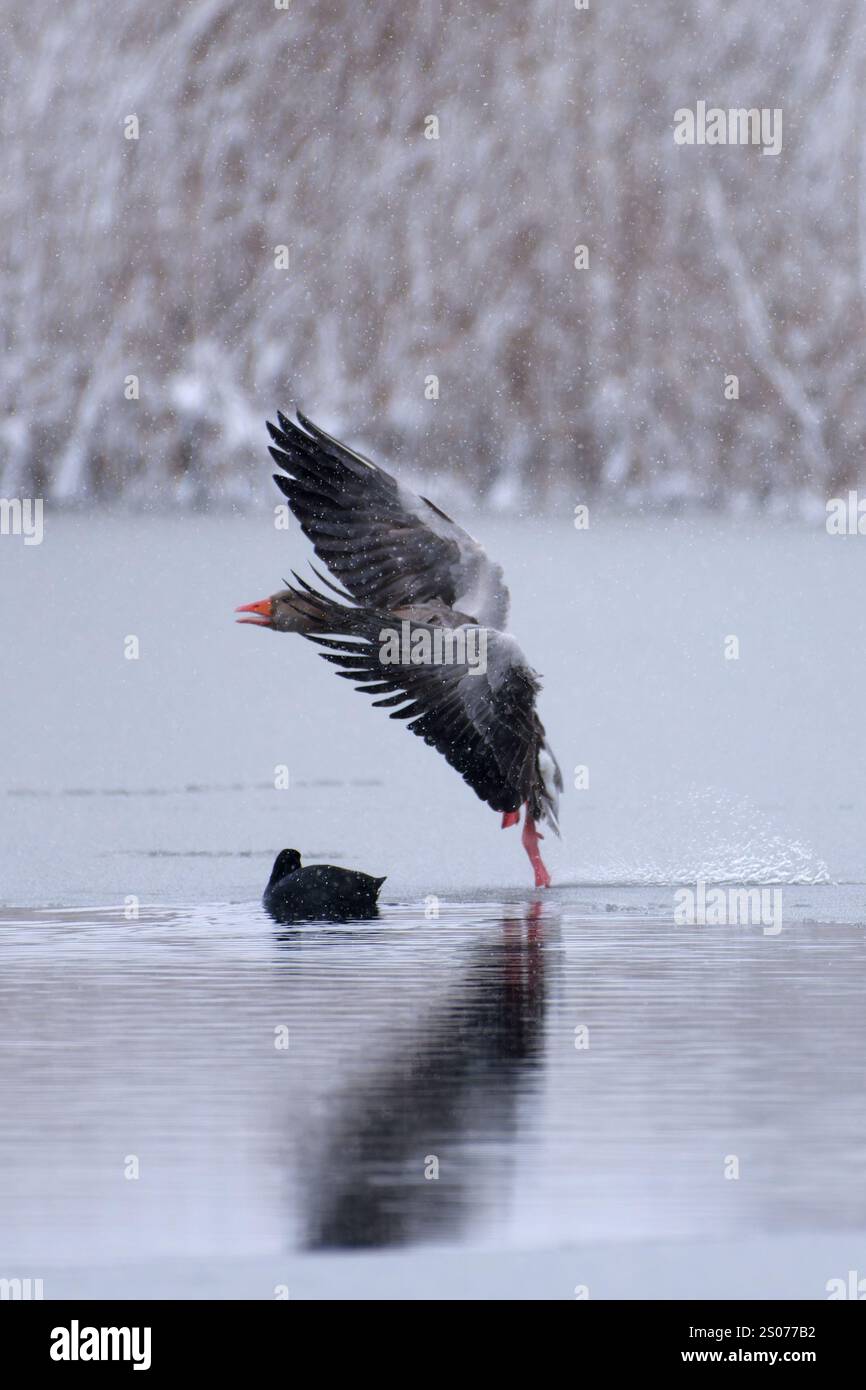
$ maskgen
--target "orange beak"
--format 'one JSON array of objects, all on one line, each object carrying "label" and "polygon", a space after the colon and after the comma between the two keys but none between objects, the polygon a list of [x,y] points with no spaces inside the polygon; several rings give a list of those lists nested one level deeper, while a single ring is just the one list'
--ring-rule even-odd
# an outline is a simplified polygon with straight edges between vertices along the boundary
[{"label": "orange beak", "polygon": [[257,615],[252,617],[239,618],[236,622],[266,627],[271,627],[272,609],[272,600],[268,598],[258,602],[240,606],[234,610],[238,613],[247,613]]}]

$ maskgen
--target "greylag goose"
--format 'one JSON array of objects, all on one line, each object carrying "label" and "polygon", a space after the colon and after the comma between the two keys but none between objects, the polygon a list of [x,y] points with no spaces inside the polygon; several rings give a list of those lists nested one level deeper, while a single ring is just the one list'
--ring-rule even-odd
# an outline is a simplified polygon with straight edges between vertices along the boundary
[{"label": "greylag goose", "polygon": [[299,633],[325,649],[321,654],[362,692],[378,696],[374,704],[392,709],[390,718],[407,720],[409,729],[439,751],[487,805],[502,815],[502,828],[517,824],[525,807],[522,841],[533,867],[536,887],[548,887],[551,879],[539,853],[539,820],[558,834],[558,802],[563,780],[535,707],[541,681],[506,628],[510,602],[500,566],[491,562],[481,546],[433,503],[409,490],[383,469],[326,433],[298,411],[298,426],[278,411],[278,425],[268,424],[273,459],[283,471],[273,477],[307,537],[340,586],[313,570],[328,595],[292,573],[295,583],[261,601],[240,606],[241,621],[276,631]]}]

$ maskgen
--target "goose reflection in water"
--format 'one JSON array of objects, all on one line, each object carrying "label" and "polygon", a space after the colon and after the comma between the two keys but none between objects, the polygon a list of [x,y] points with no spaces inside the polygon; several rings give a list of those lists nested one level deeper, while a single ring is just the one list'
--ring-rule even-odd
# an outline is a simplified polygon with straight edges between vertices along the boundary
[{"label": "goose reflection in water", "polygon": [[536,902],[486,926],[486,940],[467,948],[465,961],[456,966],[446,1000],[436,1002],[410,1033],[397,1028],[387,1056],[337,1094],[324,1125],[298,1156],[297,1185],[303,1224],[302,1246],[308,1250],[396,1245],[447,1238],[506,1203],[518,1131],[518,1109],[539,1093],[542,1075],[542,1038],[549,953],[544,948],[556,926],[553,909]]}]

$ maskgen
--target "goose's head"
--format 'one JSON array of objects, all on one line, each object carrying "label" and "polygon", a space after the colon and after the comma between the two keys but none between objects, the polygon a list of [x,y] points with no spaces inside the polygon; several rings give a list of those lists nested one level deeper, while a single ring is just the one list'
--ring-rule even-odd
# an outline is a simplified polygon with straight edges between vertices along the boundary
[{"label": "goose's head", "polygon": [[301,594],[291,589],[276,592],[264,600],[237,607],[235,612],[251,615],[236,619],[240,623],[245,623],[282,632],[305,632],[309,630],[312,619],[316,611],[314,605]]}]

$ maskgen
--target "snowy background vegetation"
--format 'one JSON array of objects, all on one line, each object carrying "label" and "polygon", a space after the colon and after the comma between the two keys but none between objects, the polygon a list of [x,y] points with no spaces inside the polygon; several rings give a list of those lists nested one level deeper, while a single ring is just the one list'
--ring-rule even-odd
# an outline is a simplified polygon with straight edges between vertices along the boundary
[{"label": "snowy background vegetation", "polygon": [[[0,409],[0,494],[238,502],[268,486],[263,416],[296,401],[322,423],[406,469],[467,485],[494,504],[538,504],[546,494],[809,508],[857,480],[866,432],[863,316],[866,291],[866,148],[861,120],[866,79],[866,15],[848,0],[591,0],[588,12],[568,0],[376,0],[287,0],[149,0],[146,5],[74,0],[52,10],[1,0],[3,77],[0,100],[5,177],[0,207],[3,367]],[[785,145],[776,159],[749,147],[676,147],[673,112],[696,103],[783,108]],[[724,401],[724,374],[739,375],[740,400]],[[589,247],[589,269],[574,269],[575,245]],[[138,376],[140,399],[124,399],[128,376]],[[439,140],[424,138],[428,115],[439,118]],[[425,379],[437,376],[439,400],[425,399]],[[139,139],[124,138],[128,116],[138,116]],[[289,247],[289,269],[275,267],[278,245]]]}]

